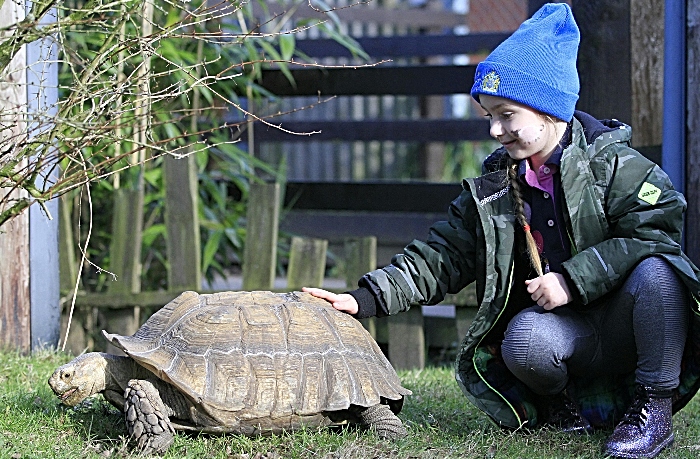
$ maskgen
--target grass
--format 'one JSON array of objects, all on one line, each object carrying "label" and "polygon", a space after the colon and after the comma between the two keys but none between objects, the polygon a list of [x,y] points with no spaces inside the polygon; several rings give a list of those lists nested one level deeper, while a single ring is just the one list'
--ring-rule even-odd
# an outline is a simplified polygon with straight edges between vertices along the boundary
[{"label": "grass", "polygon": [[[315,430],[309,429],[273,437],[248,438],[234,435],[214,436],[196,436],[178,435],[173,445],[164,458],[270,459],[293,458],[353,459],[414,458],[508,458],[519,459],[598,458],[607,432],[601,432],[589,437],[573,437],[549,430],[530,432],[506,432],[494,426],[460,393],[450,368],[430,368],[420,371],[400,372],[403,384],[415,393],[407,400],[400,416],[407,427],[410,436],[397,442],[380,441],[374,433],[356,428]],[[71,359],[68,355],[45,351],[27,357],[10,352],[0,353],[0,459],[49,458],[61,459],[88,458],[137,458],[128,448],[125,427],[120,413],[98,395],[75,408],[60,406],[45,381],[57,366]],[[676,440],[675,446],[661,454],[659,458],[697,458],[700,454],[700,398],[696,397],[688,406],[674,417]]]}]

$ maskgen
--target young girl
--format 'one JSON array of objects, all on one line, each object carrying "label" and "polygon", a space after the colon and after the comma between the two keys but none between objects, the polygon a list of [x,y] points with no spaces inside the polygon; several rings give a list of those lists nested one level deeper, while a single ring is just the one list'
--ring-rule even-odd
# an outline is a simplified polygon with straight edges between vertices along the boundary
[{"label": "young girl", "polygon": [[700,384],[700,328],[698,271],[680,249],[682,216],[687,204],[662,170],[630,147],[631,128],[615,120],[600,121],[574,109],[580,87],[576,67],[579,32],[568,4],[546,4],[478,65],[471,93],[490,119],[490,134],[503,145],[483,163],[484,176],[463,181],[464,192],[451,203],[447,220],[433,225],[426,242],[414,241],[386,267],[366,274],[352,293],[336,294],[319,289],[304,289],[359,318],[397,314],[414,305],[435,304],[475,281],[480,308],[462,343],[456,366],[456,379],[468,398],[501,426],[515,428],[550,424],[569,432],[590,432],[593,427],[616,426],[605,446],[606,455],[629,458],[652,458],[673,442],[672,413],[682,408],[696,393]]}]

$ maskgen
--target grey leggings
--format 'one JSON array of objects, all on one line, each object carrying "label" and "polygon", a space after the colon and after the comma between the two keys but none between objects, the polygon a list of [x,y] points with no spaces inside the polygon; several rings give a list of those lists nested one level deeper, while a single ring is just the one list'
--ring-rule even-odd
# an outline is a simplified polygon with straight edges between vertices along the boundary
[{"label": "grey leggings", "polygon": [[538,306],[529,307],[516,315],[509,324],[501,348],[503,358],[510,371],[536,393],[546,395],[559,393],[566,387],[570,376],[593,377],[598,374],[622,374],[636,371],[636,382],[657,389],[673,389],[679,385],[680,364],[687,335],[689,309],[686,288],[666,261],[655,256],[644,260],[637,265],[619,290],[609,294],[590,309],[577,309],[565,306],[548,311]]}]

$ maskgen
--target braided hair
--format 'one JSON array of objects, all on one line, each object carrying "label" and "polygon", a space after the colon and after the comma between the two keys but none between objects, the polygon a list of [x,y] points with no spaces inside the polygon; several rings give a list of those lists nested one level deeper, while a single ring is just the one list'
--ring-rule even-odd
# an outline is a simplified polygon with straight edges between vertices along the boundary
[{"label": "braided hair", "polygon": [[534,268],[539,276],[543,276],[542,264],[538,248],[525,215],[524,208],[524,199],[523,201],[521,186],[517,177],[518,166],[518,162],[509,156],[507,169],[510,186],[515,207],[515,215],[518,222],[525,232],[526,245],[531,264]]}]

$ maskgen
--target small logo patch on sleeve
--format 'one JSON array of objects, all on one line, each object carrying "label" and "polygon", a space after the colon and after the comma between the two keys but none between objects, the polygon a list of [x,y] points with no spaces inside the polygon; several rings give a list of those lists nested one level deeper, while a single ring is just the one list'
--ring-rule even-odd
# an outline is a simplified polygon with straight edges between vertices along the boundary
[{"label": "small logo patch on sleeve", "polygon": [[661,190],[657,187],[650,183],[646,182],[642,185],[637,197],[651,205],[656,204],[661,194]]}]

